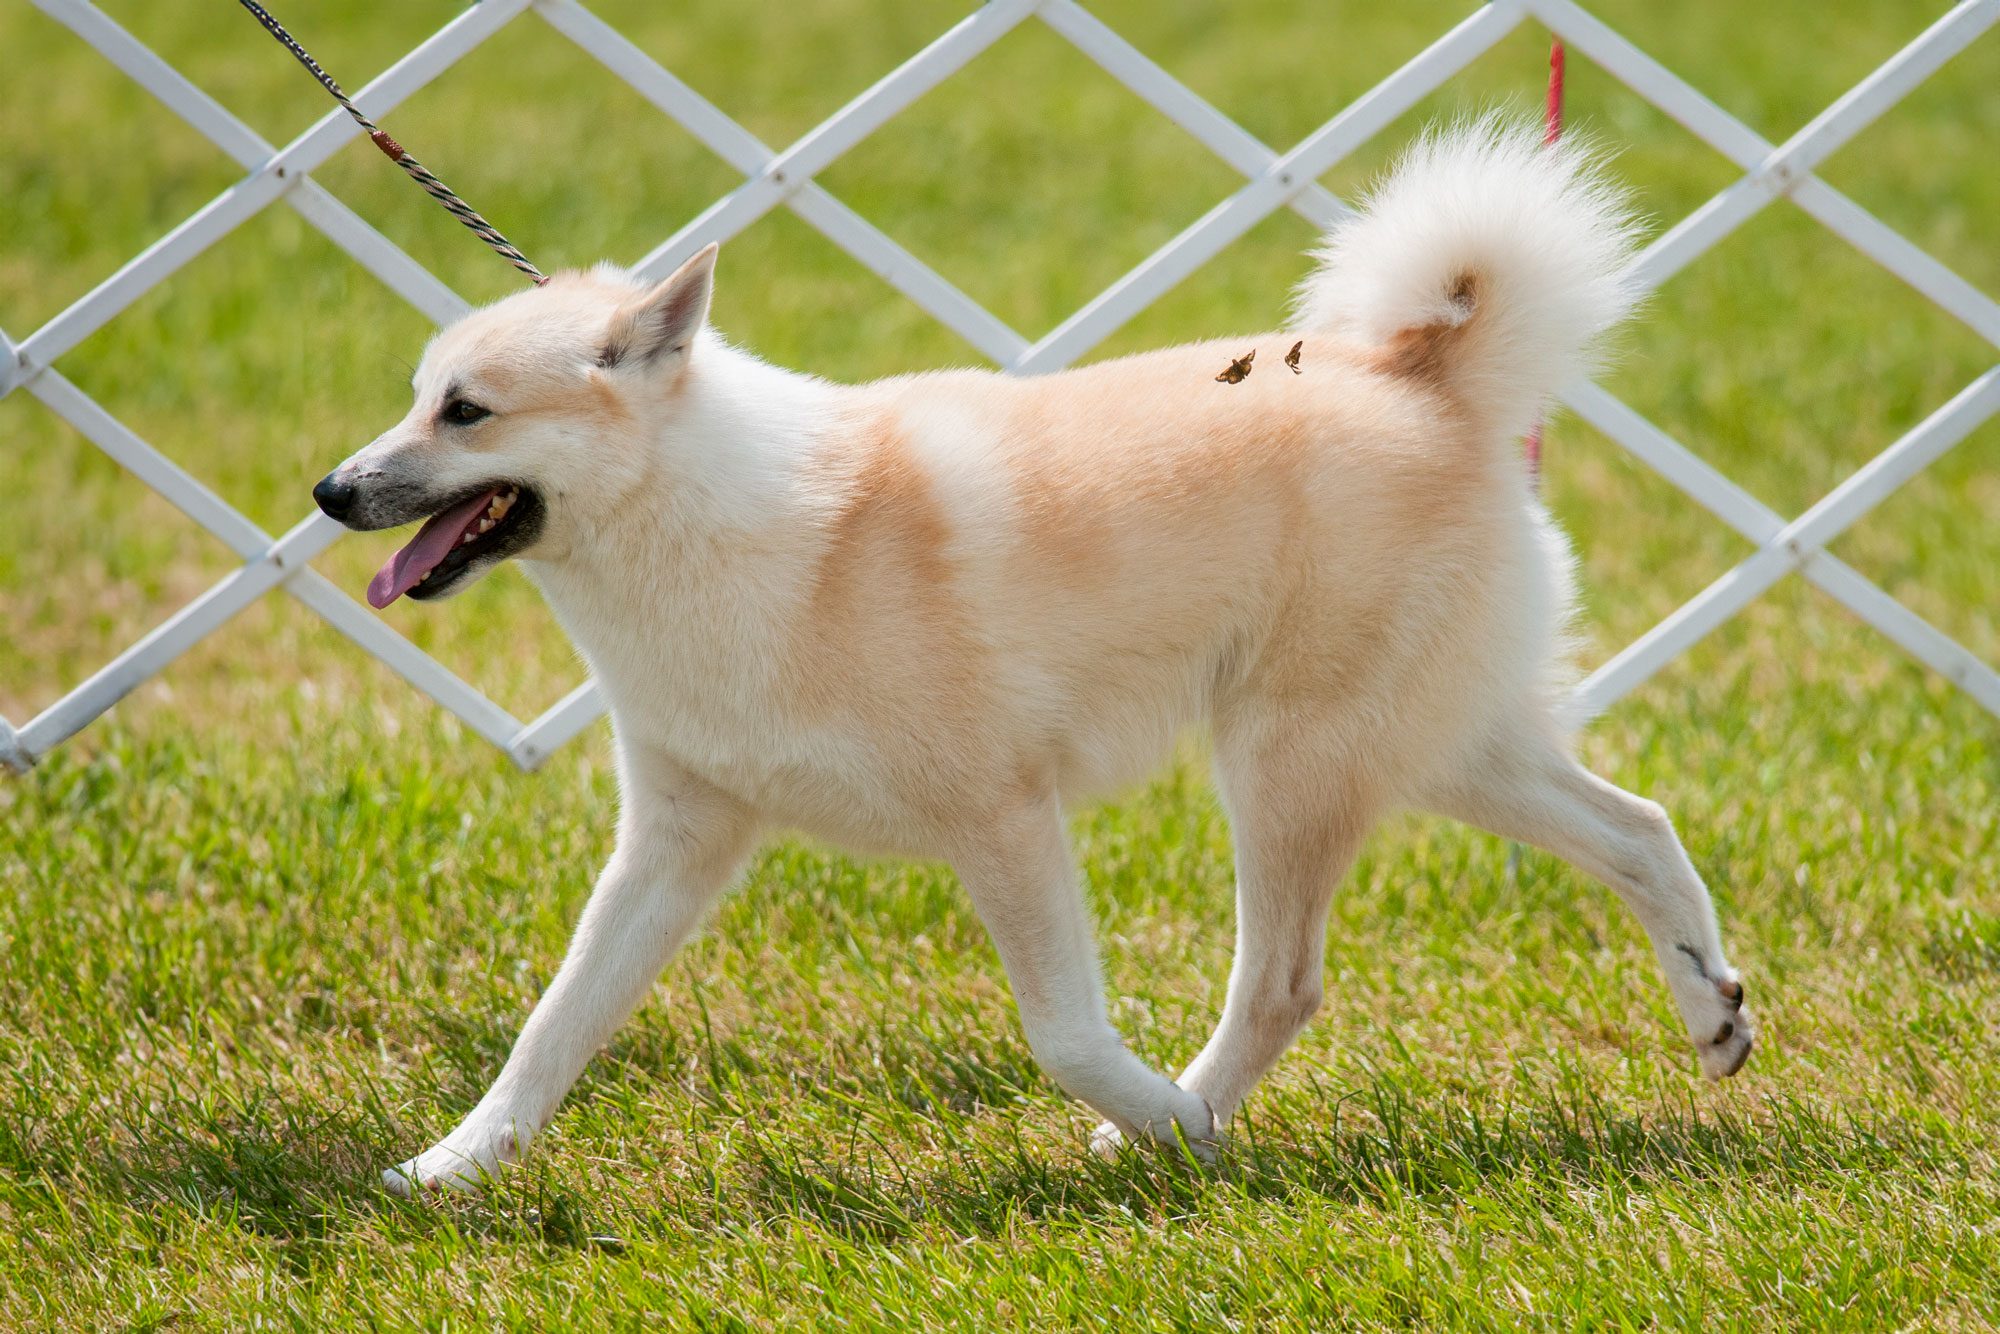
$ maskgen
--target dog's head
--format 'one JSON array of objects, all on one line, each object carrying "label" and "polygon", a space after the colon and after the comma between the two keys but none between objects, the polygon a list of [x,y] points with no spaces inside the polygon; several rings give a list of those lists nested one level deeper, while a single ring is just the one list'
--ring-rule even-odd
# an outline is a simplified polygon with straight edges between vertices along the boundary
[{"label": "dog's head", "polygon": [[360,532],[424,521],[419,533],[378,571],[367,592],[377,609],[405,594],[422,600],[450,596],[511,555],[561,558],[580,535],[609,519],[644,479],[649,465],[643,423],[656,421],[685,384],[694,343],[708,312],[716,250],[712,244],[656,286],[640,285],[611,269],[566,273],[465,317],[432,340],[413,379],[414,404],[402,421],[329,473],[312,491],[325,514]]}]

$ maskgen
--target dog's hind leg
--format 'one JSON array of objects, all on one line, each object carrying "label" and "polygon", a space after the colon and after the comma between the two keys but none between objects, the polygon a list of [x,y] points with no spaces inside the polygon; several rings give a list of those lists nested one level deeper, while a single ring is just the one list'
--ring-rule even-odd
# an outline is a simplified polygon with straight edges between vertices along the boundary
[{"label": "dog's hind leg", "polygon": [[1061,810],[1053,794],[1038,794],[1009,804],[957,842],[952,859],[1003,960],[1028,1040],[1039,1062],[1064,1090],[1109,1119],[1124,1134],[1171,1140],[1176,1129],[1201,1152],[1213,1138],[1214,1120],[1203,1100],[1147,1066],[1126,1048],[1108,1018],[1090,919],[1067,844]]},{"label": "dog's hind leg", "polygon": [[[1331,898],[1374,821],[1377,809],[1354,774],[1342,771],[1345,746],[1330,730],[1288,720],[1277,726],[1258,726],[1242,721],[1217,727],[1215,771],[1236,848],[1236,949],[1221,1019],[1211,1038],[1179,1078],[1180,1086],[1205,1098],[1223,1124],[1291,1044],[1322,1003],[1326,920]],[[1094,1139],[1102,1151],[1117,1145],[1117,1127],[1100,1125]]]},{"label": "dog's hind leg", "polygon": [[1737,972],[1725,957],[1710,893],[1693,867],[1661,807],[1602,780],[1579,765],[1552,736],[1524,723],[1503,729],[1425,799],[1429,809],[1549,851],[1610,885],[1634,912],[1651,938],[1706,1075],[1717,1080],[1734,1074],[1748,1058],[1754,1041],[1754,1026]]},{"label": "dog's hind leg", "polygon": [[433,1147],[384,1174],[384,1183],[401,1194],[432,1186],[474,1189],[503,1163],[515,1161],[552,1115],[585,1065],[643,998],[671,954],[696,929],[747,853],[754,820],[740,804],[666,764],[621,753],[622,807],[617,846],[591,894],[557,974],[530,1016],[499,1077],[464,1122]]}]

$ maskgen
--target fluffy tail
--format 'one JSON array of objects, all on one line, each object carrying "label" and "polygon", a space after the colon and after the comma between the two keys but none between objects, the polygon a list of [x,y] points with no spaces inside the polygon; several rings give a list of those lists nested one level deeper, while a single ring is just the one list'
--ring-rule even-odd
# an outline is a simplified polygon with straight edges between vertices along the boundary
[{"label": "fluffy tail", "polygon": [[1639,231],[1623,193],[1605,180],[1597,153],[1571,139],[1545,147],[1539,126],[1497,116],[1431,133],[1405,153],[1359,214],[1335,227],[1317,253],[1321,265],[1298,291],[1296,325],[1302,330],[1326,330],[1377,350],[1377,365],[1389,373],[1439,382],[1490,427],[1511,437],[1527,429],[1549,395],[1573,374],[1589,368],[1592,343],[1631,311],[1638,295],[1622,275]]}]

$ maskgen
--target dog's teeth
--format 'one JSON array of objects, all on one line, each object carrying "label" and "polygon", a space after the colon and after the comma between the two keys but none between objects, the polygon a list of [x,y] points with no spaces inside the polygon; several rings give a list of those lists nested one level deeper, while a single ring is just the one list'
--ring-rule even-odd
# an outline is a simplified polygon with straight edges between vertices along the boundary
[{"label": "dog's teeth", "polygon": [[432,572],[427,570],[421,577],[420,575],[419,583],[426,582],[430,579]]},{"label": "dog's teeth", "polygon": [[484,533],[490,530],[493,526],[494,520],[491,518],[481,519],[478,531]]},{"label": "dog's teeth", "polygon": [[475,540],[476,534],[469,531],[461,537],[460,545],[468,544]]}]

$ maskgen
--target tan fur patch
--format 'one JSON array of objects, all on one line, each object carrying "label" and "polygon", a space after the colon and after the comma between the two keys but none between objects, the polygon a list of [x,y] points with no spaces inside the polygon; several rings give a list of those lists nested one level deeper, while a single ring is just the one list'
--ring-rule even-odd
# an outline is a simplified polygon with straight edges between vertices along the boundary
[{"label": "tan fur patch", "polygon": [[1471,323],[1478,318],[1476,301],[1479,285],[1472,273],[1460,275],[1449,297],[1452,304],[1465,313],[1458,322],[1441,321],[1400,331],[1371,356],[1371,366],[1382,374],[1419,380],[1441,387],[1447,383],[1450,344],[1467,334]]},{"label": "tan fur patch", "polygon": [[879,419],[858,443],[845,484],[846,502],[830,525],[812,597],[812,618],[831,630],[848,626],[870,591],[864,575],[884,577],[924,596],[925,605],[941,609],[951,571],[944,550],[949,530],[929,479],[909,452],[907,441],[887,419]]},{"label": "tan fur patch", "polygon": [[[838,497],[823,531],[823,542],[786,670],[809,717],[854,716],[876,737],[907,736],[913,716],[936,720],[928,745],[980,715],[977,656],[966,610],[958,597],[951,527],[934,485],[892,417],[878,408],[866,409],[846,451],[823,461],[824,474],[817,483]],[[963,796],[952,789],[953,776],[918,766],[896,767],[906,781],[897,795],[913,810],[940,811]]]},{"label": "tan fur patch", "polygon": [[1417,380],[1436,385],[1443,385],[1448,364],[1447,350],[1450,343],[1463,332],[1464,326],[1443,322],[1401,330],[1370,357],[1371,368],[1384,375]]}]

